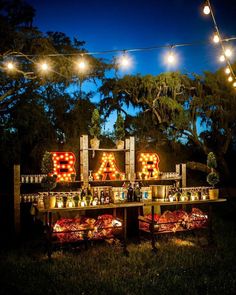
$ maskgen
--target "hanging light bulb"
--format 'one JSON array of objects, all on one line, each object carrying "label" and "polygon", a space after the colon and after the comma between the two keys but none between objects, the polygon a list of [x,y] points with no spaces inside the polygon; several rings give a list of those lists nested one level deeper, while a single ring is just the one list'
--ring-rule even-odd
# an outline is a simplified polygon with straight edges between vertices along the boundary
[{"label": "hanging light bulb", "polygon": [[229,48],[228,47],[225,51],[225,56],[227,57],[231,57],[232,55],[232,50]]},{"label": "hanging light bulb", "polygon": [[210,8],[208,4],[206,3],[203,8],[203,12],[205,15],[209,15],[210,13]]},{"label": "hanging light bulb", "polygon": [[213,37],[213,42],[217,44],[218,42],[219,44],[220,39],[219,35],[216,33],[215,33]]},{"label": "hanging light bulb", "polygon": [[88,67],[88,63],[87,62],[83,57],[82,55],[81,57],[78,61],[77,64],[77,68],[78,68],[80,72],[84,72],[86,71]]},{"label": "hanging light bulb", "polygon": [[169,64],[173,64],[175,61],[175,55],[174,57],[173,53],[170,53],[169,55],[168,53],[167,60]]},{"label": "hanging light bulb", "polygon": [[233,88],[234,86],[236,89],[236,80],[233,84]]},{"label": "hanging light bulb", "polygon": [[175,53],[171,50],[165,55],[165,60],[166,64],[171,65],[175,65],[177,62],[177,57]]},{"label": "hanging light bulb", "polygon": [[126,54],[124,54],[119,58],[118,63],[118,64],[121,68],[126,69],[130,67],[132,63],[131,57]]},{"label": "hanging light bulb", "polygon": [[225,60],[225,56],[224,55],[220,55],[219,60],[220,62],[224,62]]},{"label": "hanging light bulb", "polygon": [[228,66],[225,70],[225,72],[227,75],[231,73],[229,72],[231,72],[229,67]]},{"label": "hanging light bulb", "polygon": [[39,66],[41,71],[46,72],[49,70],[49,66],[46,62],[42,62]]},{"label": "hanging light bulb", "polygon": [[12,71],[15,69],[15,64],[12,62],[7,62],[6,66],[7,70]]},{"label": "hanging light bulb", "polygon": [[229,82],[232,82],[233,81],[233,77],[231,76],[229,76],[228,79]]}]

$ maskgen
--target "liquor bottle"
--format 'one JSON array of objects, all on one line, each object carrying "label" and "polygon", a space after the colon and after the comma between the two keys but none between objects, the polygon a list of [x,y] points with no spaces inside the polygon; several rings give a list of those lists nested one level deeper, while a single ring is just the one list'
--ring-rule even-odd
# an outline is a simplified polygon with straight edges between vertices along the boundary
[{"label": "liquor bottle", "polygon": [[87,190],[87,198],[86,196],[87,204],[88,206],[92,205],[93,198],[91,190],[91,188],[90,183]]},{"label": "liquor bottle", "polygon": [[128,189],[127,196],[127,200],[128,202],[132,202],[133,200],[133,188],[131,183],[130,182]]},{"label": "liquor bottle", "polygon": [[105,199],[104,203],[107,204],[111,203],[110,202],[110,195],[108,187],[105,192]]},{"label": "liquor bottle", "polygon": [[122,201],[126,201],[124,200],[128,198],[126,198],[127,194],[126,196],[127,192],[127,189],[125,181],[122,186],[121,199]]},{"label": "liquor bottle", "polygon": [[93,195],[94,204],[99,205],[100,202],[98,201],[100,201],[98,195],[98,191],[96,188],[94,191],[94,195],[93,193],[94,197]]},{"label": "liquor bottle", "polygon": [[103,189],[100,193],[100,204],[103,205],[105,201],[104,193]]},{"label": "liquor bottle", "polygon": [[134,201],[140,202],[141,198],[141,194],[139,182],[138,181],[135,185],[134,196]]}]

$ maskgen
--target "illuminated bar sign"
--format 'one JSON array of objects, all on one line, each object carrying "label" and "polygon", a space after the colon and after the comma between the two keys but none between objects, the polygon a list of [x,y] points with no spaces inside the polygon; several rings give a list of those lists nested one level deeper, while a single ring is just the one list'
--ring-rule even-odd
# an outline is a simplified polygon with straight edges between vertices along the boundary
[{"label": "illuminated bar sign", "polygon": [[141,153],[139,157],[139,161],[141,164],[141,171],[139,172],[139,176],[141,179],[143,174],[145,178],[145,179],[156,178],[158,177],[159,170],[159,166],[158,166],[160,159],[159,161],[159,156],[155,153]]},{"label": "illuminated bar sign", "polygon": [[[54,175],[57,175],[57,182],[65,182],[72,181],[72,174],[76,175],[75,165],[76,159],[74,153],[70,152],[51,152],[53,160],[54,165],[53,172]],[[125,179],[125,173],[120,171],[117,167],[115,157],[113,153],[103,153],[101,159],[101,163],[99,168],[93,175],[95,180],[121,180]],[[148,153],[139,153],[138,158],[139,165],[140,169],[138,173],[137,173],[140,179],[153,179],[158,178],[159,171],[159,167],[158,165],[160,161],[157,153]]]},{"label": "illuminated bar sign", "polygon": [[53,156],[54,170],[53,174],[57,175],[57,182],[64,181],[71,181],[71,174],[75,174],[76,176],[75,165],[74,167],[76,159],[74,154],[71,152],[51,152]]}]

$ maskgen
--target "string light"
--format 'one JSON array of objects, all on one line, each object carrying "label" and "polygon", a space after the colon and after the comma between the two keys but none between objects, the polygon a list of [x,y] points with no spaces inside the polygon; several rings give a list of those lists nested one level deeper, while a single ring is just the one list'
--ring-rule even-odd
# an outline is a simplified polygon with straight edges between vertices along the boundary
[{"label": "string light", "polygon": [[236,89],[236,80],[233,84],[233,88],[234,86]]},{"label": "string light", "polygon": [[118,66],[122,69],[126,69],[131,67],[132,61],[130,56],[126,54],[123,54],[118,60]]},{"label": "string light", "polygon": [[169,52],[166,53],[165,58],[164,56],[165,63],[171,66],[171,65],[175,65],[177,62],[177,56],[173,51],[172,47],[170,51],[169,49]]},{"label": "string light", "polygon": [[39,64],[39,67],[41,71],[46,72],[49,70],[49,65],[45,62],[43,62]]},{"label": "string light", "polygon": [[205,4],[203,9],[203,13],[206,15],[209,15],[211,11],[209,5],[207,4]]},{"label": "string light", "polygon": [[88,66],[88,64],[86,60],[85,60],[83,56],[80,56],[82,57],[78,60],[77,64],[77,68],[78,68],[80,72],[85,72],[87,70]]},{"label": "string light", "polygon": [[232,55],[232,50],[229,48],[228,47],[225,51],[225,56],[227,57],[231,57]]},{"label": "string light", "polygon": [[6,64],[6,68],[11,71],[15,69],[15,64],[13,62],[9,62]]},{"label": "string light", "polygon": [[228,66],[225,70],[225,72],[228,76],[230,73],[230,76],[228,77],[228,81],[231,82],[235,79],[236,79],[236,77],[233,70],[229,59],[232,55],[232,50],[229,48],[225,48],[224,43],[224,41],[228,41],[231,39],[226,39],[222,40],[218,25],[217,24],[213,10],[211,9],[211,5],[210,0],[205,1],[204,12],[206,14],[210,14],[211,12],[211,16],[214,26],[214,28],[216,32],[213,38],[213,42],[216,43],[220,43],[222,51],[223,54],[219,57],[220,62],[226,62]]},{"label": "string light", "polygon": [[227,75],[230,74],[231,71],[229,67],[228,66],[225,70],[225,72]]},{"label": "string light", "polygon": [[218,34],[215,34],[213,37],[213,42],[217,44],[218,43],[220,42],[220,39]]},{"label": "string light", "polygon": [[225,56],[224,55],[220,55],[219,60],[220,62],[224,62],[225,60]]}]

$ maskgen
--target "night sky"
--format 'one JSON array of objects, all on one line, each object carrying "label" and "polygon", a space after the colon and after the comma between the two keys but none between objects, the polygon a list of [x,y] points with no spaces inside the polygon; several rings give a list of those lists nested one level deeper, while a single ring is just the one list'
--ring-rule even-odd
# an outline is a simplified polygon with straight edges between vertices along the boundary
[{"label": "night sky", "polygon": [[[207,17],[201,13],[201,6],[204,1],[196,0],[164,0],[128,1],[122,0],[118,1],[94,0],[85,1],[73,0],[31,0],[27,1],[36,8],[36,12],[35,25],[39,27],[42,31],[62,31],[72,37],[75,36],[82,40],[86,41],[86,48],[90,51],[99,51],[113,49],[124,49],[136,47],[147,47],[155,45],[166,45],[181,42],[189,42],[201,40],[209,40],[213,31],[213,25],[210,16]],[[205,70],[215,70],[219,65],[217,58],[217,46],[197,46],[186,48],[179,48],[177,52],[180,58],[179,65],[174,68],[186,72],[201,72]],[[213,6],[218,24],[224,36],[229,36],[236,35],[236,1],[224,0],[212,0],[212,6]],[[143,74],[151,73],[155,75],[166,70],[163,60],[163,50],[158,50],[149,52],[133,53],[134,63],[135,63],[131,73],[139,72]]]},{"label": "night sky", "polygon": [[[99,51],[115,49],[124,49],[140,47],[146,47],[158,45],[170,45],[176,43],[210,40],[214,30],[213,24],[210,16],[206,16],[202,14],[202,6],[205,1],[197,0],[148,0],[144,1],[138,0],[127,1],[123,0],[118,1],[94,0],[85,1],[73,0],[30,0],[28,1],[36,10],[36,17],[34,23],[37,26],[44,32],[49,31],[60,31],[65,33],[71,37],[75,37],[86,42],[85,48],[90,51]],[[163,62],[163,56],[167,50],[161,49],[151,51],[132,53],[133,63],[133,67],[126,73],[133,74],[139,73],[156,75],[167,70],[179,70],[184,73],[201,73],[206,70],[214,71],[221,66],[218,61],[218,57],[220,53],[218,45],[209,44],[176,49],[179,61],[175,67],[168,69]],[[236,0],[212,0],[211,3],[214,10],[217,22],[223,37],[236,36]],[[113,55],[103,55],[99,57],[110,58]],[[231,42],[230,46],[236,46],[236,42]]]}]

